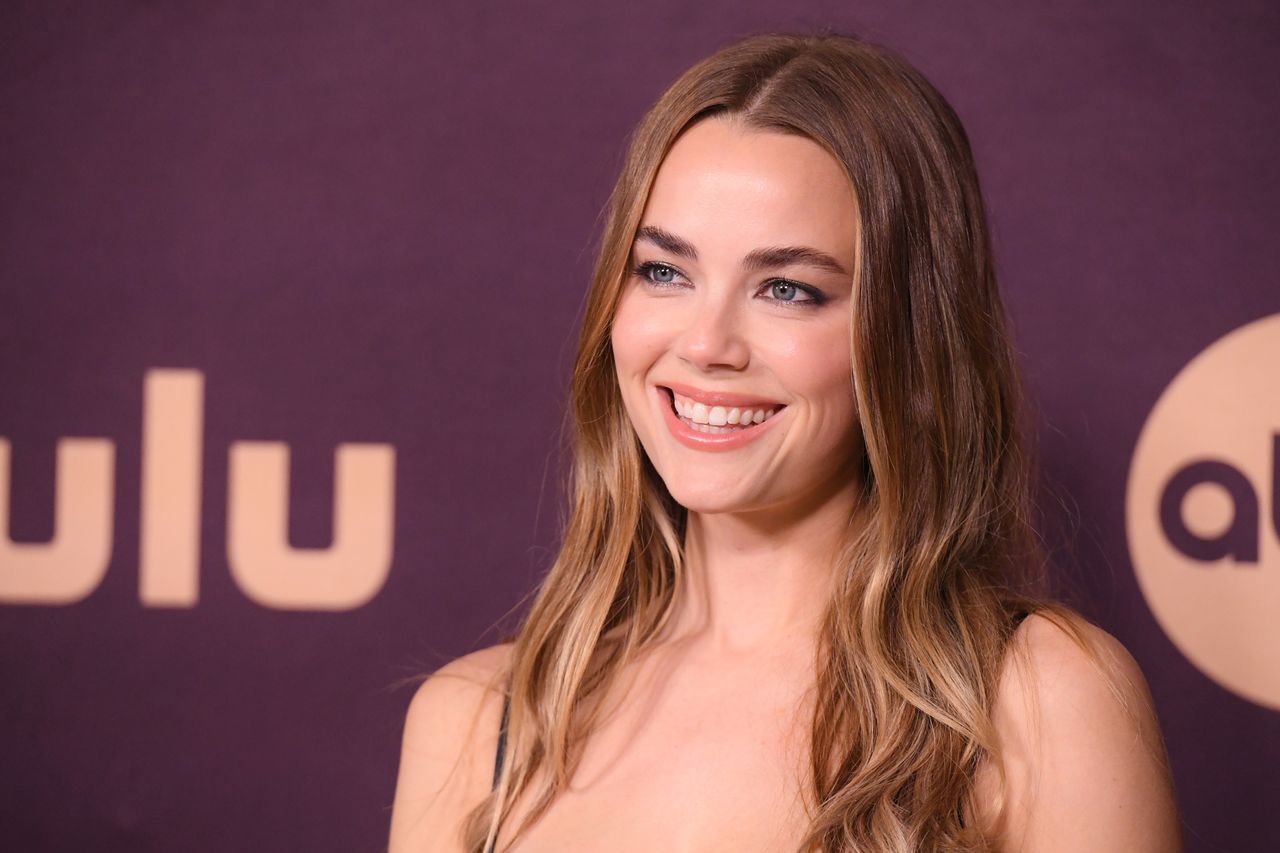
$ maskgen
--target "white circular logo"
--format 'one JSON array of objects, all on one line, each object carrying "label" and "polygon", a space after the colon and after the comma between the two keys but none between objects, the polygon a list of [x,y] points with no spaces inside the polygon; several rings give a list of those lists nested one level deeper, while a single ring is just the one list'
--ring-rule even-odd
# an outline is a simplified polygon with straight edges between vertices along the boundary
[{"label": "white circular logo", "polygon": [[1251,701],[1280,710],[1280,313],[1247,324],[1217,340],[1188,363],[1167,387],[1145,422],[1132,458],[1126,494],[1126,526],[1131,559],[1139,584],[1158,622],[1181,652],[1217,683]]}]

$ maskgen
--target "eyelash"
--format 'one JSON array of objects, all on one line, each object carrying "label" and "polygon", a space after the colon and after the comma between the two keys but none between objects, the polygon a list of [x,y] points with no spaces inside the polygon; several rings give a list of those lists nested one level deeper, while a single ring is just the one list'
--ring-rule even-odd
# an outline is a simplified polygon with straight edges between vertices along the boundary
[{"label": "eyelash", "polygon": [[[812,308],[820,306],[827,301],[827,297],[820,291],[809,285],[783,278],[773,278],[765,282],[765,286],[770,288],[779,284],[790,285],[810,298],[803,300],[786,300],[773,298],[769,300],[787,306],[803,306]],[[662,288],[673,286],[675,282],[662,282],[653,280],[649,274],[655,270],[662,269],[670,270],[678,275],[684,275],[672,265],[660,262],[650,261],[637,264],[632,270],[632,274],[642,279],[649,285]]]}]

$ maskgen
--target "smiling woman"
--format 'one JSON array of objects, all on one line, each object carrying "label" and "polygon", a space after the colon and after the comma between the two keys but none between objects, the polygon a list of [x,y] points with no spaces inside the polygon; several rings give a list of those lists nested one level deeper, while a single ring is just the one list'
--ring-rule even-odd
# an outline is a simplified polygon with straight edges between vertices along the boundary
[{"label": "smiling woman", "polygon": [[409,707],[391,829],[391,853],[418,851],[981,851],[1178,851],[1178,817],[1154,710],[1137,664],[1112,637],[1046,596],[1036,582],[1045,564],[1032,523],[1032,465],[1019,380],[992,265],[981,193],[965,133],[950,106],[922,76],[890,51],[849,36],[766,34],[735,43],[686,71],[642,120],[612,197],[573,374],[574,481],[563,545],[515,639],[456,660],[425,681]]}]

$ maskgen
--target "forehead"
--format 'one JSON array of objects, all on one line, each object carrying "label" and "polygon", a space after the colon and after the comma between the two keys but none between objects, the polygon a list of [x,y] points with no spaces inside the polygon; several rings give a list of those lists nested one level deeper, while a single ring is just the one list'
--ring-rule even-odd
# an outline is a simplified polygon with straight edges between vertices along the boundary
[{"label": "forehead", "polygon": [[786,244],[810,245],[828,252],[853,267],[857,222],[857,206],[853,186],[837,160],[813,140],[797,135],[753,129],[731,119],[712,117],[695,123],[678,138],[658,170],[642,219],[642,224],[659,226],[691,241],[701,249],[742,253],[759,245]]}]

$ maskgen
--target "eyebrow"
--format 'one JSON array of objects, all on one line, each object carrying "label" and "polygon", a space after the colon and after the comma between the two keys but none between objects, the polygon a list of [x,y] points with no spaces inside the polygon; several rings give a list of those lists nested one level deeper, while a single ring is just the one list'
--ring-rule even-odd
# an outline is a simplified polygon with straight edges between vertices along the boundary
[{"label": "eyebrow", "polygon": [[[836,259],[827,253],[805,246],[769,247],[752,250],[744,258],[744,264],[749,271],[756,271],[798,264],[808,265],[845,276],[851,275]],[[694,261],[698,259],[697,251],[691,243],[657,226],[643,226],[637,230],[636,241],[644,240],[667,252]]]}]

